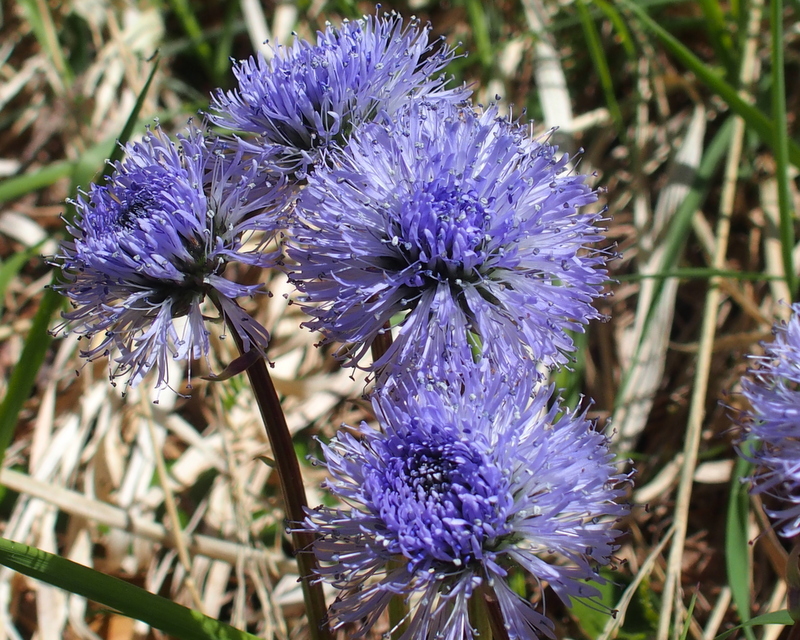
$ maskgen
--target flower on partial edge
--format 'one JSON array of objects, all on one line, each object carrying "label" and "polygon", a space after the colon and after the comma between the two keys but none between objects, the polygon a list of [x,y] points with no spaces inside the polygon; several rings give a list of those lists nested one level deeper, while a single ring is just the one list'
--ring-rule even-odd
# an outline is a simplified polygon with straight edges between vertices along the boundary
[{"label": "flower on partial edge", "polygon": [[[287,196],[284,176],[274,170],[269,154],[255,155],[231,141],[208,137],[191,122],[186,135],[179,135],[177,145],[158,127],[147,132],[142,141],[126,145],[126,155],[103,186],[93,185],[73,201],[78,215],[67,227],[72,237],[51,261],[62,269],[63,280],[54,287],[70,299],[74,310],[64,314],[66,329],[90,338],[98,334],[103,338],[81,354],[90,360],[109,355],[110,380],[127,375],[126,385],[135,386],[154,367],[158,372],[156,388],[168,387],[168,361],[188,360],[188,376],[191,383],[191,360],[210,356],[209,334],[200,305],[208,295],[228,325],[240,336],[245,351],[266,349],[270,335],[236,303],[235,298],[265,292],[262,285],[240,285],[225,277],[226,265],[236,262],[265,268],[274,265],[278,256],[263,249],[277,231]],[[186,316],[184,328],[176,327],[176,319]]]},{"label": "flower on partial edge", "polygon": [[429,43],[430,25],[422,26],[415,17],[403,28],[403,18],[394,12],[379,16],[380,6],[375,15],[352,21],[345,21],[338,28],[328,24],[324,32],[318,32],[316,45],[296,37],[292,47],[278,46],[269,62],[261,55],[242,60],[233,68],[239,86],[231,91],[218,90],[212,95],[210,119],[219,126],[260,136],[259,144],[276,145],[280,148],[285,169],[302,178],[320,158],[320,153],[334,143],[343,144],[356,126],[378,118],[393,115],[408,99],[418,97],[459,102],[467,99],[470,92],[463,88],[445,89],[448,78],[440,72],[455,56],[454,50],[444,44],[442,39]]},{"label": "flower on partial edge", "polygon": [[314,172],[300,196],[291,227],[287,253],[296,263],[289,274],[302,294],[303,309],[315,319],[304,324],[329,340],[350,343],[338,351],[348,365],[356,365],[378,335],[396,326],[395,342],[372,367],[378,369],[390,364],[391,371],[434,368],[472,361],[477,350],[508,373],[515,370],[532,371],[538,363],[551,367],[568,362],[565,353],[575,349],[567,330],[580,331],[592,319],[602,317],[591,303],[602,291],[608,252],[589,248],[604,237],[596,224],[603,214],[581,210],[598,198],[582,176],[568,170],[568,157],[542,140],[528,138],[526,127],[498,116],[495,106],[480,113],[442,103],[413,103],[389,125],[371,124],[361,127],[333,163]]},{"label": "flower on partial edge", "polygon": [[355,435],[342,431],[323,449],[329,477],[324,486],[348,506],[344,509],[321,506],[309,511],[303,527],[319,535],[312,548],[320,562],[319,577],[341,590],[328,613],[334,629],[347,624],[359,625],[355,638],[365,634],[396,595],[404,598],[409,607],[402,640],[434,638],[457,640],[474,638],[467,607],[471,597],[493,598],[497,603],[510,639],[553,637],[553,624],[508,585],[511,574],[528,573],[540,586],[549,585],[568,606],[572,597],[596,595],[597,589],[585,581],[601,581],[595,566],[608,564],[621,532],[612,527],[628,508],[618,503],[628,476],[616,472],[606,438],[583,413],[562,410],[557,398],[548,409],[554,388],[542,388],[531,400],[524,382],[515,387],[499,375],[486,387],[470,374],[452,383],[435,383],[414,389],[407,384],[410,378],[373,398],[373,405],[383,433],[363,423]]},{"label": "flower on partial edge", "polygon": [[789,539],[800,534],[800,304],[796,303],[792,305],[792,315],[788,322],[775,324],[775,341],[765,345],[765,355],[755,358],[759,366],[742,379],[743,394],[752,407],[745,415],[742,424],[748,440],[756,446],[750,453],[739,453],[757,466],[752,479],[752,493],[772,495],[776,500],[776,508],[765,507],[766,513],[774,520],[778,533]]}]

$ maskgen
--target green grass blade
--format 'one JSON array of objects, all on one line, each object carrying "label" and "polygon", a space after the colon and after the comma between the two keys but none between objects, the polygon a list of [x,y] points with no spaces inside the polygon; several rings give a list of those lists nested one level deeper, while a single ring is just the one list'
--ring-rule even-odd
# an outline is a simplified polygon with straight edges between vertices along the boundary
[{"label": "green grass blade", "polygon": [[41,244],[37,244],[36,246],[22,250],[12,255],[4,262],[0,266],[0,315],[4,308],[4,299],[6,290],[13,279],[23,266],[32,258],[38,254]]},{"label": "green grass blade", "polygon": [[227,624],[208,617],[119,579],[33,547],[0,538],[0,563],[25,575],[87,598],[183,640],[258,640],[257,636],[239,630]]},{"label": "green grass blade", "polygon": [[71,177],[73,184],[70,192],[74,192],[78,185],[87,184],[96,173],[104,159],[109,158],[109,162],[104,169],[104,175],[108,175],[113,169],[112,163],[122,157],[123,151],[121,145],[128,141],[136,125],[146,96],[152,83],[158,64],[156,60],[145,84],[118,139],[113,142],[104,141],[87,150],[77,161],[63,161],[51,164],[33,173],[13,177],[0,182],[0,203],[13,200],[35,191],[51,185],[64,178]]},{"label": "green grass blade", "polygon": [[494,63],[494,55],[492,48],[488,25],[489,23],[488,17],[485,12],[485,5],[479,0],[466,0],[466,6],[471,26],[477,54],[478,58],[485,69],[490,69]]},{"label": "green grass blade", "polygon": [[787,609],[778,611],[765,614],[752,618],[747,622],[732,628],[715,637],[715,640],[724,640],[732,635],[740,629],[748,629],[754,626],[760,626],[773,624],[778,625],[791,625],[794,623]]},{"label": "green grass blade", "polygon": [[700,0],[699,4],[704,16],[704,22],[711,43],[720,62],[725,68],[729,78],[736,78],[738,66],[732,40],[730,27],[726,25],[723,11],[717,0]]},{"label": "green grass blade", "polygon": [[695,591],[692,597],[687,613],[686,619],[681,633],[680,640],[687,640],[691,624],[692,617],[693,613],[696,603],[698,595],[698,591]]},{"label": "green grass blade", "polygon": [[[215,68],[213,52],[207,41],[201,25],[192,10],[192,4],[187,0],[167,0],[169,5],[175,13],[192,43],[194,50],[202,65],[208,73],[213,74]],[[218,78],[211,78],[216,81]]]},{"label": "green grass blade", "polygon": [[584,0],[577,0],[576,5],[581,21],[590,56],[595,69],[599,77],[608,108],[619,134],[623,136],[625,129],[622,114],[615,94],[612,77],[606,56],[597,29]]},{"label": "green grass blade", "polygon": [[108,161],[103,172],[104,176],[111,174],[114,169],[113,164],[122,158],[124,151],[123,145],[129,140],[138,120],[140,113],[158,67],[159,61],[156,53],[152,60],[153,64],[145,84],[142,89],[132,110],[123,128],[117,143],[109,157]]},{"label": "green grass blade", "polygon": [[[660,266],[659,273],[667,273],[674,270],[679,260],[691,227],[692,216],[700,209],[708,194],[714,175],[717,171],[728,149],[733,128],[733,119],[728,117],[707,147],[697,170],[692,188],[678,207],[663,240],[665,248],[663,261]],[[663,289],[663,279],[654,290],[651,304],[641,336],[646,336],[654,313],[658,306]],[[630,379],[632,368],[625,372],[621,386],[623,390],[636,381]],[[623,399],[624,393],[620,392],[617,397],[617,403]],[[639,356],[639,349],[641,345],[637,345],[637,350],[634,362]]]},{"label": "green grass blade", "polygon": [[786,105],[783,41],[783,0],[771,0],[770,5],[771,35],[772,87],[771,94],[773,119],[776,132],[774,145],[776,168],[782,256],[787,285],[793,295],[797,293],[797,278],[793,266],[792,253],[794,246],[794,223],[789,186],[789,144]]},{"label": "green grass blade", "polygon": [[[725,558],[729,583],[733,601],[737,608],[741,621],[746,623],[750,620],[751,588],[751,568],[748,534],[749,495],[746,487],[739,479],[747,476],[752,465],[742,458],[738,458],[731,482],[731,487],[726,525]],[[755,640],[755,635],[751,627],[745,627],[744,632],[748,640]],[[746,442],[742,447],[745,452],[749,451]]]},{"label": "green grass blade", "polygon": [[239,3],[229,2],[227,6],[222,29],[215,51],[214,65],[213,66],[214,71],[213,75],[218,84],[221,84],[229,71],[231,64],[230,60],[233,54],[233,43],[236,32],[236,24],[239,14]]},{"label": "green grass blade", "polygon": [[[48,331],[51,318],[62,305],[64,300],[60,294],[48,288],[44,293],[26,341],[19,361],[11,373],[5,397],[0,405],[0,464],[13,437],[18,417],[24,402],[30,395],[37,374],[52,341]],[[70,171],[74,182],[81,181],[87,175],[94,174],[101,161],[97,155],[99,151],[104,154],[108,149],[108,145],[99,145],[77,162],[69,163]],[[121,142],[127,140],[136,122],[157,67],[155,62],[151,73],[130,114],[122,131]],[[111,158],[122,153],[122,147],[118,143],[113,150]],[[113,168],[108,164],[105,171],[109,171]],[[73,184],[72,192],[78,185]]]},{"label": "green grass blade", "polygon": [[[725,101],[732,110],[743,119],[748,127],[758,134],[760,138],[774,149],[776,144],[776,128],[770,118],[757,108],[747,102],[741,97],[733,86],[726,82],[677,39],[657,23],[640,7],[631,0],[621,0],[622,4],[634,14],[643,26],[657,37],[671,54],[696,75],[699,80]],[[793,165],[800,167],[800,145],[788,139],[788,157]]]},{"label": "green grass blade", "polygon": [[0,203],[16,199],[26,194],[51,185],[63,178],[71,175],[76,163],[72,161],[64,161],[51,164],[33,173],[16,176],[0,182]]},{"label": "green grass blade", "polygon": [[633,60],[637,57],[637,53],[635,44],[630,32],[626,25],[624,20],[617,10],[609,3],[604,0],[593,0],[592,4],[598,8],[612,24],[629,59]]},{"label": "green grass blade", "polygon": [[44,293],[19,360],[11,373],[5,397],[0,405],[0,465],[13,436],[16,427],[18,416],[26,399],[29,397],[34,385],[35,378],[44,359],[52,339],[48,332],[49,323],[53,315],[63,302],[62,296],[51,289],[47,289]]}]

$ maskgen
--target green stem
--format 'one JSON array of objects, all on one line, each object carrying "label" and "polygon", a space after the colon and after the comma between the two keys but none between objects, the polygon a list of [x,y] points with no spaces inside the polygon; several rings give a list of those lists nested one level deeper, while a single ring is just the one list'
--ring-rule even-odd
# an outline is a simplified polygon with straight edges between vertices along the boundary
[{"label": "green stem", "polygon": [[[300,576],[312,640],[333,640],[326,622],[326,607],[321,583],[313,580],[318,565],[315,556],[311,551],[315,538],[313,532],[296,529],[306,516],[307,501],[302,476],[292,440],[278,396],[263,357],[259,359],[246,370],[263,420],[271,447],[282,492],[287,519],[291,525],[291,534]],[[240,352],[244,354],[242,339],[234,327],[230,326],[230,331]]]}]

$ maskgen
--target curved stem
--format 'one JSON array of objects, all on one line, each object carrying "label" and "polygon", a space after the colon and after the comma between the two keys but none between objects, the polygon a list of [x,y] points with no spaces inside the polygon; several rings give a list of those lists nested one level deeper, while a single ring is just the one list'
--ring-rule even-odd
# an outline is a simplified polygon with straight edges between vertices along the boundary
[{"label": "curved stem", "polygon": [[[263,358],[259,358],[256,362],[247,368],[247,374],[261,414],[272,450],[284,502],[287,520],[291,523],[291,534],[306,606],[310,632],[312,640],[331,640],[331,635],[325,620],[327,611],[321,583],[313,580],[317,566],[316,556],[310,552],[315,539],[313,532],[296,529],[306,516],[307,501],[302,476],[292,440],[278,396]],[[234,327],[229,325],[230,333],[234,339],[240,352],[244,354],[242,340]]]}]

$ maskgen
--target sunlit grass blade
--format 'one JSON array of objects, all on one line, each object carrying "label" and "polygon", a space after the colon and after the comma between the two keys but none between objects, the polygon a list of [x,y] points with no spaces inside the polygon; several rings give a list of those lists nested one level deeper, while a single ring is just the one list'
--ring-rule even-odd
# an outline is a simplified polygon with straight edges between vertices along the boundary
[{"label": "sunlit grass blade", "polygon": [[[750,550],[748,536],[749,497],[746,485],[742,484],[741,479],[747,475],[752,465],[741,457],[737,461],[732,478],[726,525],[725,558],[728,576],[728,582],[731,589],[732,598],[738,610],[740,619],[746,624],[750,619],[751,585],[752,566],[750,560]],[[745,627],[744,632],[748,640],[755,640],[755,635],[751,627]],[[750,449],[745,442],[742,448],[746,453]]]},{"label": "sunlit grass blade", "polygon": [[182,640],[258,640],[255,636],[168,600],[129,583],[33,547],[0,538],[0,563],[25,575],[87,598],[135,619],[140,620],[157,629]]},{"label": "sunlit grass blade", "polygon": [[[763,141],[775,149],[776,143],[776,127],[768,116],[739,96],[734,86],[726,82],[710,67],[698,58],[683,44],[654,20],[639,6],[631,0],[621,0],[622,4],[635,15],[643,26],[657,37],[672,55],[697,76],[698,80],[724,100],[733,111],[743,119],[748,127],[758,134]],[[787,139],[789,162],[800,168],[800,145]]]},{"label": "sunlit grass blade", "polygon": [[782,610],[773,612],[754,617],[745,623],[730,629],[715,637],[715,640],[724,640],[734,634],[741,629],[748,630],[755,626],[772,625],[793,625],[793,620],[787,610]]},{"label": "sunlit grass blade", "polygon": [[598,75],[608,108],[616,127],[617,131],[620,135],[624,134],[625,127],[621,111],[615,95],[612,77],[606,56],[596,27],[585,0],[577,0],[576,5],[581,21],[590,57]]},{"label": "sunlit grass blade", "polygon": [[774,146],[780,220],[780,233],[783,264],[788,288],[792,294],[797,294],[797,278],[793,265],[792,253],[794,246],[794,219],[789,188],[789,143],[786,106],[783,41],[783,0],[772,0],[770,4],[771,38],[771,60],[772,64],[771,81],[772,114],[775,128],[775,142]]},{"label": "sunlit grass blade", "polygon": [[[706,198],[711,187],[713,176],[717,171],[729,147],[733,121],[730,117],[720,128],[716,135],[704,150],[703,156],[697,169],[692,187],[677,208],[661,243],[663,250],[663,258],[655,275],[674,271],[678,263],[691,228],[692,216],[699,210]],[[654,288],[650,305],[645,319],[640,342],[637,346],[633,362],[639,361],[643,340],[648,334],[659,305],[664,289],[664,282],[662,278]],[[619,408],[631,385],[637,382],[631,378],[634,367],[625,371],[622,382],[615,404],[615,410]]]}]

